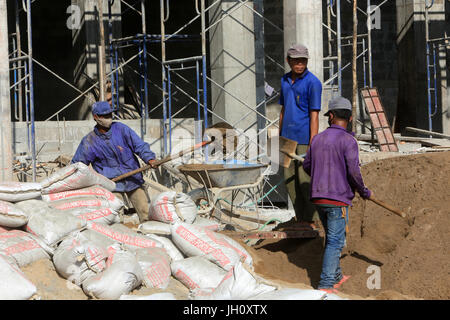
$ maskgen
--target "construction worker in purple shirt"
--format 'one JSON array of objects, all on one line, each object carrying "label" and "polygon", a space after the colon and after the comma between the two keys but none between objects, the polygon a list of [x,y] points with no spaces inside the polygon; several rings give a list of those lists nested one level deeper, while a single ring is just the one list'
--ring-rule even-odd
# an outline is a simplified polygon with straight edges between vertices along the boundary
[{"label": "construction worker in purple shirt", "polygon": [[347,132],[347,126],[352,120],[352,106],[349,100],[342,97],[337,97],[330,100],[327,114],[329,126],[326,130],[318,134],[312,139],[310,148],[306,154],[303,166],[305,172],[311,176],[311,200],[317,207],[320,219],[325,230],[325,249],[323,257],[322,269],[318,289],[331,293],[336,291],[339,286],[350,277],[343,275],[340,266],[340,256],[345,243],[349,208],[355,195],[355,189],[363,199],[367,199],[371,196],[371,192],[364,184],[359,165],[359,148],[353,132]]},{"label": "construction worker in purple shirt", "polygon": [[[136,155],[140,157],[144,162],[154,166],[155,153],[150,150],[149,144],[145,142],[130,128],[124,124],[112,121],[112,110],[110,104],[106,101],[100,101],[93,104],[92,109],[93,117],[97,124],[91,132],[83,138],[77,149],[75,154],[71,161],[72,163],[81,162],[87,165],[91,165],[95,171],[110,179],[114,178],[134,170],[140,168],[139,162]],[[147,193],[142,186],[144,183],[142,172],[116,182],[116,188],[113,193],[123,201],[125,193],[136,211],[141,223],[148,220],[149,210],[149,205]]]},{"label": "construction worker in purple shirt", "polygon": [[[321,109],[321,103],[322,85],[319,79],[311,72],[307,68],[309,56],[308,50],[303,44],[298,44],[290,47],[287,52],[287,63],[289,64],[291,71],[285,74],[281,80],[281,90],[279,103],[282,107],[279,120],[280,135],[298,143],[296,153],[298,155],[304,155],[309,147],[311,140],[318,132],[319,125],[318,116]],[[309,200],[310,177],[304,171],[299,163],[293,161],[290,167],[284,169],[284,177],[286,186],[289,196],[293,203],[297,220],[301,222],[309,224],[311,227],[316,228],[315,222],[319,220],[317,209]]]}]

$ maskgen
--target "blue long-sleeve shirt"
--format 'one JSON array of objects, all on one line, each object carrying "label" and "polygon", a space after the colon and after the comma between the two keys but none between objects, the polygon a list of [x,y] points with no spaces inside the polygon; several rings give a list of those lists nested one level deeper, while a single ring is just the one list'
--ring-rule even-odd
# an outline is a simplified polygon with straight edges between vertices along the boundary
[{"label": "blue long-sleeve shirt", "polygon": [[311,176],[311,199],[318,199],[322,198],[340,201],[350,205],[355,195],[355,190],[365,199],[370,198],[371,192],[364,184],[359,165],[359,153],[358,144],[353,134],[342,127],[337,125],[331,125],[330,127],[313,137],[310,147],[305,157],[303,165],[304,171]]},{"label": "blue long-sleeve shirt", "polygon": [[[113,122],[109,131],[103,134],[98,131],[97,127],[91,132],[83,138],[71,162],[74,163],[81,162],[87,165],[91,164],[95,171],[110,179],[129,172],[140,167],[136,154],[146,163],[155,158],[155,153],[150,150],[149,144],[145,142],[129,127],[119,122]],[[142,172],[116,182],[116,192],[128,192],[134,190],[139,187],[144,183]]]}]

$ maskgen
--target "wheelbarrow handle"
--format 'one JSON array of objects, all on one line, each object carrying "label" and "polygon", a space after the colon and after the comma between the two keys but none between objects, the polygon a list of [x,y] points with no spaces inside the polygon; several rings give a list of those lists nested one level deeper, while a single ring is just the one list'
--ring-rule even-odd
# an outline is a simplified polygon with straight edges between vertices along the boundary
[{"label": "wheelbarrow handle", "polygon": [[150,169],[154,166],[158,166],[162,164],[181,157],[186,154],[190,153],[197,149],[205,146],[213,142],[214,141],[204,141],[200,143],[199,143],[188,149],[183,150],[178,153],[170,155],[160,160],[156,160],[152,165],[149,164],[137,169],[121,175],[111,179],[112,181],[116,182],[136,174]]}]

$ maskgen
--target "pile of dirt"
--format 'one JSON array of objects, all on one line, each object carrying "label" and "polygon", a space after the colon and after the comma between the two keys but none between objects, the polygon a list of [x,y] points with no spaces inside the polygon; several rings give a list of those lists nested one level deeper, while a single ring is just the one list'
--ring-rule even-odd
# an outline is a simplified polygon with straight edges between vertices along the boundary
[{"label": "pile of dirt", "polygon": [[[369,201],[362,200],[358,194],[354,199],[349,218],[349,232],[346,246],[341,257],[341,264],[344,274],[352,276],[339,290],[344,293],[379,299],[407,299],[412,298],[435,299],[450,299],[449,257],[448,252],[450,245],[450,168],[450,151],[397,157],[373,162],[363,167],[362,172],[365,183],[378,199],[404,211],[408,214],[409,219],[404,219]],[[257,257],[255,271],[269,279],[278,279],[291,283],[303,283],[316,287],[320,278],[323,248],[323,237],[308,240],[304,239],[265,240],[250,249],[252,254]],[[381,277],[379,283],[375,277],[379,273]]]}]

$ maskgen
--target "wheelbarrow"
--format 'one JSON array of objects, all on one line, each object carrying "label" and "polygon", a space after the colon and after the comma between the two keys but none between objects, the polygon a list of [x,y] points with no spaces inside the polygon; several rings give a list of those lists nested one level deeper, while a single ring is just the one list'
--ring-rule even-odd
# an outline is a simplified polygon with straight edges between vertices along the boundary
[{"label": "wheelbarrow", "polygon": [[[215,216],[221,220],[221,204],[219,204],[221,194],[226,191],[232,191],[231,204],[227,208],[230,212],[230,217],[233,216],[233,202],[240,190],[248,189],[255,205],[257,218],[253,218],[243,219],[255,222],[260,223],[257,202],[257,196],[260,192],[260,186],[263,180],[263,172],[269,164],[241,162],[236,161],[232,162],[218,162],[207,164],[188,164],[182,165],[177,168],[186,178],[192,191],[189,193],[194,200],[206,200],[209,205],[200,208],[199,213],[209,216],[218,208],[219,216]],[[192,178],[203,186],[203,188],[197,189],[193,189],[188,177]],[[222,205],[227,206],[227,202]]]}]

